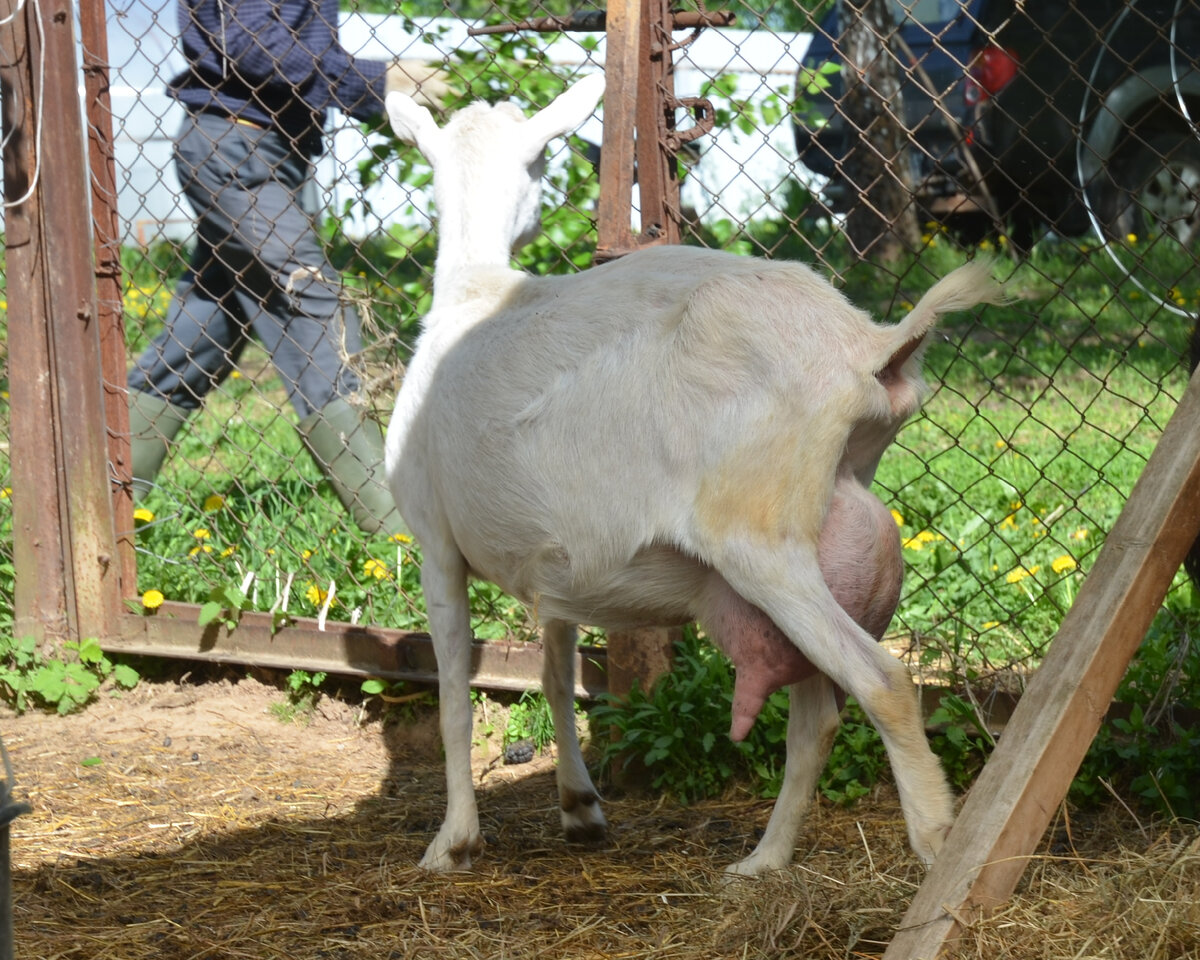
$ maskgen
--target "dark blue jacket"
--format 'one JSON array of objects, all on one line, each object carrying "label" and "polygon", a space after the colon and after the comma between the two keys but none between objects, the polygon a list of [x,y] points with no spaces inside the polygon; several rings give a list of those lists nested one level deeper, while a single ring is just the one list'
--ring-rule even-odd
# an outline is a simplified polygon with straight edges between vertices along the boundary
[{"label": "dark blue jacket", "polygon": [[338,0],[179,0],[178,15],[183,51],[191,67],[170,82],[167,91],[193,111],[214,111],[284,132],[308,157],[318,153],[329,109],[335,107],[355,119],[368,120],[383,113],[386,63],[355,58],[341,47],[338,36]]}]

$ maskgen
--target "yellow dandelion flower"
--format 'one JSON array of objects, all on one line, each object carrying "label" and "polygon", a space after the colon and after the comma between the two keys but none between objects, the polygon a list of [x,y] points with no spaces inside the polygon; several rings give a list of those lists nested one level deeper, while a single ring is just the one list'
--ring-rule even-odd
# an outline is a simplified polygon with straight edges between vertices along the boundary
[{"label": "yellow dandelion flower", "polygon": [[198,540],[205,540],[210,538],[211,534],[209,530],[205,528],[199,528],[193,531],[193,537]]},{"label": "yellow dandelion flower", "polygon": [[[328,591],[322,589],[315,584],[309,584],[305,594],[306,599],[315,607],[319,607],[323,605],[328,597]],[[332,602],[336,603],[336,599]]]},{"label": "yellow dandelion flower", "polygon": [[156,610],[164,603],[165,598],[162,592],[156,589],[149,589],[142,594],[142,603],[144,608],[150,610]]},{"label": "yellow dandelion flower", "polygon": [[225,507],[226,503],[225,496],[215,493],[209,495],[204,501],[202,506],[203,512],[215,512],[219,511]]},{"label": "yellow dandelion flower", "polygon": [[1078,528],[1070,534],[1070,539],[1081,540],[1086,540],[1089,536],[1089,531],[1085,528]]},{"label": "yellow dandelion flower", "polygon": [[12,494],[12,487],[5,487],[0,490],[0,500],[6,500],[11,498]]},{"label": "yellow dandelion flower", "polygon": [[402,533],[397,533],[390,536],[389,539],[393,542],[401,544],[411,544],[413,538],[409,535]]},{"label": "yellow dandelion flower", "polygon": [[1064,554],[1053,561],[1051,565],[1052,571],[1057,574],[1076,569],[1078,564],[1072,556]]},{"label": "yellow dandelion flower", "polygon": [[999,529],[1017,529],[1018,526],[1015,519],[1015,513],[1009,515],[1002,520],[999,525]]},{"label": "yellow dandelion flower", "polygon": [[231,379],[240,379],[242,376],[241,372],[237,370],[233,370],[229,375]]},{"label": "yellow dandelion flower", "polygon": [[390,571],[387,566],[378,560],[370,558],[365,561],[363,569],[365,574],[380,580],[385,579],[390,577]]},{"label": "yellow dandelion flower", "polygon": [[139,507],[134,510],[133,517],[136,523],[144,524],[153,521],[155,517],[154,513],[148,509],[143,507]]},{"label": "yellow dandelion flower", "polygon": [[312,557],[315,552],[309,549],[304,549],[301,554],[302,560],[306,561]]},{"label": "yellow dandelion flower", "polygon": [[1006,449],[1008,446],[1007,442],[1002,438],[996,440],[994,445],[995,449],[1000,450]]},{"label": "yellow dandelion flower", "polygon": [[1036,565],[1031,568],[1019,567],[1012,569],[1006,576],[1006,583],[1015,584],[1027,578],[1034,576],[1040,569],[1040,565]]},{"label": "yellow dandelion flower", "polygon": [[1131,244],[1136,244],[1138,241],[1138,236],[1133,232],[1127,234],[1126,240]]},{"label": "yellow dandelion flower", "polygon": [[992,629],[999,625],[999,621],[991,620],[984,623],[981,628],[984,631]]},{"label": "yellow dandelion flower", "polygon": [[211,545],[207,544],[201,544],[191,548],[189,551],[189,556],[195,556],[201,553],[211,553],[213,549]]},{"label": "yellow dandelion flower", "polygon": [[919,551],[924,549],[924,542],[918,537],[912,537],[902,539],[902,548],[909,550]]},{"label": "yellow dandelion flower", "polygon": [[926,530],[922,530],[917,535],[916,539],[917,539],[924,543],[934,542],[944,540],[942,535]]},{"label": "yellow dandelion flower", "polygon": [[893,519],[898,527],[902,527],[904,524],[904,517],[894,508],[890,511]]},{"label": "yellow dandelion flower", "polygon": [[223,558],[227,558],[233,554],[237,549],[236,545],[232,545],[227,547],[221,552],[220,556]]}]

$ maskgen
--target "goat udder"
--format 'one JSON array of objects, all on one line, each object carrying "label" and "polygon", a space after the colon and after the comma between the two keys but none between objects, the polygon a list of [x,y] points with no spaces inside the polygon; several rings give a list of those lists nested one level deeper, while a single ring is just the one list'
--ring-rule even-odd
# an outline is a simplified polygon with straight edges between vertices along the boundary
[{"label": "goat udder", "polygon": [[721,578],[712,585],[708,595],[709,607],[702,621],[713,642],[730,658],[735,669],[735,675],[730,736],[736,742],[746,738],[766,700],[773,692],[810,676],[815,670],[811,663],[763,612],[739,596]]},{"label": "goat udder", "polygon": [[766,700],[773,692],[811,676],[817,670],[806,657],[772,625],[773,636],[760,636],[756,638],[740,638],[730,655],[736,670],[735,676],[730,738],[737,743],[747,736]]}]

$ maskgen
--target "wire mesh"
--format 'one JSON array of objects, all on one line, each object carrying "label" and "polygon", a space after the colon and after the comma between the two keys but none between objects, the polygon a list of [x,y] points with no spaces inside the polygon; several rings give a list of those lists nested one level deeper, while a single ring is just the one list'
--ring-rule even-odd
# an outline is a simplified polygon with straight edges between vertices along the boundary
[{"label": "wire mesh", "polygon": [[[1041,3],[927,0],[800,3],[737,4],[734,26],[675,36],[675,92],[713,101],[716,129],[679,153],[684,242],[810,262],[880,318],[897,319],[935,279],[969,256],[992,255],[1018,297],[1013,305],[952,318],[926,356],[933,395],[880,465],[876,489],[895,512],[908,565],[904,596],[889,640],[925,670],[1020,681],[1042,654],[1182,392],[1200,284],[1196,270],[1200,216],[1200,13],[1180,0]],[[147,607],[166,599],[200,602],[234,586],[253,607],[420,629],[424,624],[414,545],[395,523],[364,527],[337,494],[347,479],[328,459],[343,449],[378,471],[379,435],[429,301],[436,240],[427,166],[389,137],[382,123],[334,112],[318,139],[300,144],[312,164],[288,171],[279,157],[261,176],[289,182],[317,251],[281,279],[206,238],[220,269],[191,296],[198,216],[175,154],[180,130],[255,144],[277,121],[270,82],[245,95],[257,106],[236,125],[217,108],[192,108],[225,122],[197,124],[165,89],[186,67],[175,0],[117,0],[110,4],[109,36],[125,288],[123,310],[131,369],[181,311],[194,339],[158,346],[159,382],[199,382],[187,366],[201,361],[203,389],[188,396],[180,421],[155,420],[144,437],[164,453],[137,505],[138,588]],[[542,106],[578,74],[604,67],[603,33],[468,35],[467,26],[573,12],[567,5],[478,2],[354,5],[337,14],[340,43],[369,78],[397,57],[438,67],[450,82],[447,106],[476,96]],[[596,119],[549,157],[542,234],[517,257],[531,273],[572,272],[591,263],[601,124]],[[484,583],[472,586],[476,633],[486,638],[530,637],[533,618],[520,604]],[[313,283],[335,291],[322,340],[307,340],[288,329],[272,344],[262,315],[293,316]],[[335,398],[350,409],[330,451],[309,455],[304,419]],[[331,365],[336,383],[319,401],[297,403],[297,383]],[[268,232],[280,226],[264,208],[250,211]],[[245,3],[228,3],[233,29]]]}]

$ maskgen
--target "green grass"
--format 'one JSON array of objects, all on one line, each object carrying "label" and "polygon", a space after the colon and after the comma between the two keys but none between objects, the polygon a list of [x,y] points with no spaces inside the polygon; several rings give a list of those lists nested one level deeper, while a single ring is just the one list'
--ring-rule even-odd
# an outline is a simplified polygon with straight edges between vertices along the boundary
[{"label": "green grass", "polygon": [[[1157,294],[1182,311],[1197,309],[1197,271],[1151,243],[1129,245],[1120,255],[1137,268],[1124,275],[1102,251],[1047,239],[1020,261],[999,247],[989,250],[1017,296],[1014,303],[948,319],[926,355],[931,398],[882,460],[876,490],[900,518],[908,567],[904,596],[892,630],[918,639],[927,665],[966,676],[1038,662],[1169,419],[1186,381],[1185,353],[1193,322],[1156,302]],[[202,602],[217,588],[251,579],[250,600],[260,610],[280,605],[286,588],[291,613],[316,614],[332,582],[336,598],[327,615],[410,629],[425,624],[415,546],[362,536],[351,524],[300,443],[281,387],[265,355],[251,347],[238,369],[183,431],[145,507],[154,518],[138,524],[139,590],[160,590],[168,599]],[[333,255],[375,333],[387,342],[368,357],[377,413],[384,418],[428,301],[434,238],[423,231],[403,231],[354,245],[331,227],[326,231]],[[746,254],[762,250],[824,262],[852,299],[886,320],[895,320],[940,276],[974,252],[958,249],[944,233],[930,232],[923,255],[885,270],[845,266],[836,232],[806,221],[798,231],[768,220],[744,230],[717,226],[704,237]],[[166,245],[147,251],[125,251],[126,317],[130,354],[142,348],[163,321],[182,253]],[[472,589],[477,633],[488,638],[529,637],[532,620],[522,606],[485,583]],[[581,237],[569,232],[566,212],[552,224],[545,243],[527,253],[530,267],[553,260],[554,235],[573,252],[554,269],[574,270]],[[11,515],[0,497],[0,524],[11,530]],[[803,209],[803,196],[787,197],[788,213]],[[574,171],[568,191],[584,189],[584,179]],[[7,394],[0,397],[0,415],[7,419]]]},{"label": "green grass", "polygon": [[[1131,278],[1112,284],[1112,268],[1095,254],[1057,242],[1020,263],[1004,258],[997,265],[1019,298],[1010,306],[985,308],[975,317],[953,319],[927,353],[927,376],[935,391],[919,416],[902,430],[895,448],[886,455],[877,476],[878,492],[900,514],[908,569],[905,594],[894,628],[922,637],[927,660],[957,664],[966,675],[1013,665],[1031,666],[1040,658],[1146,463],[1186,384],[1185,354],[1192,323],[1158,306]],[[928,260],[945,259],[935,236]]]}]

